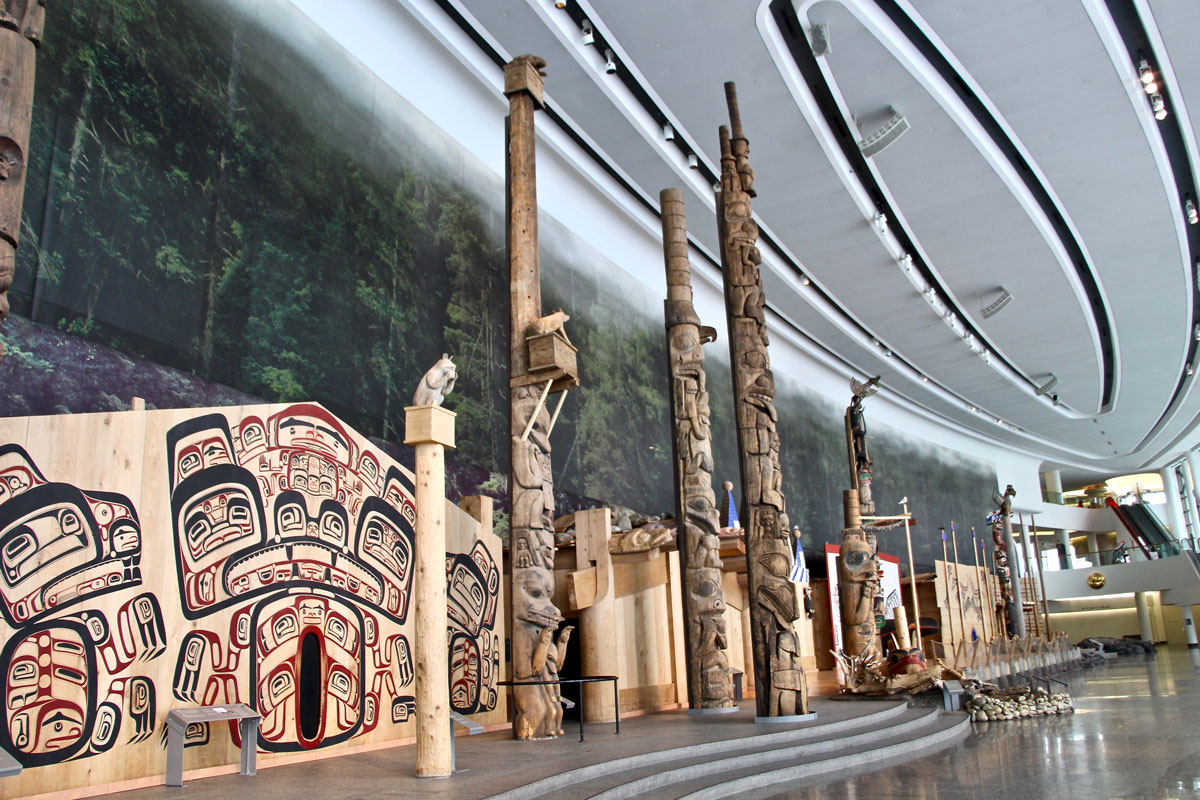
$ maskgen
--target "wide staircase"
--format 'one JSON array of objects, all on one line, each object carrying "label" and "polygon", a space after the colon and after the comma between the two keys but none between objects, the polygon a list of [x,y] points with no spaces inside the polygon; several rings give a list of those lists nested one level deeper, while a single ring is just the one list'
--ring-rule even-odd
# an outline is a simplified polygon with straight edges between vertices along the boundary
[{"label": "wide staircase", "polygon": [[857,775],[866,764],[871,769],[926,754],[954,744],[969,733],[969,721],[963,713],[946,713],[936,709],[909,707],[905,702],[871,703],[880,710],[828,723],[817,723],[742,737],[641,753],[568,770],[492,796],[489,800],[526,800],[546,797],[615,800],[626,798],[686,798],[690,800],[738,797],[766,797],[799,781],[852,768]]}]

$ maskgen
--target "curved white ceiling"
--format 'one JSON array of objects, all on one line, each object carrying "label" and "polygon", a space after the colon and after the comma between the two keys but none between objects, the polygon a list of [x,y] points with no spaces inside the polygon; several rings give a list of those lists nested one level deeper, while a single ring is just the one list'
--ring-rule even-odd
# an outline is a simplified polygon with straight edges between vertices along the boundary
[{"label": "curved white ceiling", "polygon": [[[764,283],[771,306],[805,334],[865,373],[882,373],[890,389],[951,422],[1081,470],[1109,473],[1141,467],[1195,442],[1200,402],[1187,371],[1195,352],[1195,257],[1200,251],[1200,227],[1185,224],[1180,193],[1192,188],[1196,137],[1187,100],[1200,97],[1200,61],[1192,55],[1200,28],[1200,11],[1176,0],[1027,0],[966,4],[941,0],[816,0],[812,2],[710,3],[701,11],[689,0],[570,2],[564,11],[548,0],[437,0],[444,8],[466,10],[471,24],[509,53],[537,52],[550,63],[547,99],[646,200],[668,185],[685,187],[695,242],[710,253],[718,252],[715,227],[701,222],[713,203],[708,181],[719,158],[716,129],[725,119],[722,83],[735,80],[759,191],[754,210],[766,235]],[[1137,81],[1133,46],[1164,67],[1170,116],[1157,123]],[[893,108],[905,117],[910,130],[872,159],[839,148],[876,130]],[[583,43],[577,29],[585,15],[622,65],[620,76],[605,75],[603,54]],[[814,56],[808,48],[809,28],[826,24],[830,51]],[[1014,299],[990,319],[980,313],[1004,286]],[[893,210],[886,234],[871,220],[878,201]],[[1058,405],[1033,391],[1053,373]],[[687,170],[685,151],[691,147],[707,171]],[[675,142],[661,139],[662,120],[676,128]]]}]

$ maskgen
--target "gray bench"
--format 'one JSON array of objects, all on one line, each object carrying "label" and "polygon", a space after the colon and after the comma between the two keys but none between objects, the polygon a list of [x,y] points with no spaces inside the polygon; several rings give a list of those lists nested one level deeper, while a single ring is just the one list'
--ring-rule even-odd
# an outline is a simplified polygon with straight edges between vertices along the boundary
[{"label": "gray bench", "polygon": [[220,706],[189,707],[170,710],[167,719],[167,764],[165,784],[169,786],[182,786],[184,742],[188,725],[233,720],[239,720],[241,744],[240,771],[242,775],[255,776],[258,731],[261,717],[257,712],[243,704],[228,704]]}]

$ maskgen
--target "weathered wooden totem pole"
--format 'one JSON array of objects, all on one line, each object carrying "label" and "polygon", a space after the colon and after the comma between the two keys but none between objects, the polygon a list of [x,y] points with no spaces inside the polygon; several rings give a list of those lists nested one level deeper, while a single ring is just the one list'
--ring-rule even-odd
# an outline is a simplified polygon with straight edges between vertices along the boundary
[{"label": "weathered wooden totem pole", "polygon": [[988,516],[992,527],[994,547],[994,562],[1000,596],[1000,603],[1003,608],[1009,636],[1024,637],[1026,633],[1021,593],[1019,581],[1012,581],[1012,570],[1009,563],[1009,555],[1014,549],[1011,524],[1012,500],[1016,493],[1012,485],[1007,485],[1004,494],[993,489],[993,500],[997,505],[997,510]]},{"label": "weathered wooden totem pole", "polygon": [[880,379],[876,376],[863,384],[851,378],[852,399],[845,415],[845,427],[852,489],[843,493],[844,525],[838,570],[840,609],[845,654],[854,657],[870,658],[880,654],[878,627],[884,613],[884,606],[879,575],[880,567],[877,548],[877,535],[870,526],[863,527],[861,517],[874,515],[874,503],[871,493],[871,466],[862,401],[877,391]]},{"label": "weathered wooden totem pole", "polygon": [[677,535],[684,583],[683,602],[689,705],[691,710],[733,709],[731,676],[726,655],[727,641],[719,539],[719,518],[712,482],[713,466],[709,403],[702,345],[717,339],[715,330],[701,324],[693,305],[683,192],[678,189],[665,189],[660,194],[667,287],[665,310],[671,377],[670,387],[674,428],[674,453]]},{"label": "weathered wooden totem pole", "polygon": [[758,229],[752,217],[751,197],[755,196],[753,171],[748,162],[749,146],[742,128],[734,83],[724,84],[731,125],[720,127],[721,163],[721,190],[717,195],[717,214],[721,249],[743,493],[742,514],[745,531],[757,708],[759,718],[807,714],[807,691],[794,624],[800,614],[796,586],[789,578],[793,565],[793,545],[781,484],[774,379],[770,367],[760,271],[761,256],[757,247]]},{"label": "weathered wooden totem pole", "polygon": [[[575,350],[561,328],[567,317],[561,311],[542,317],[536,191],[534,113],[543,104],[544,59],[524,54],[506,65],[505,93],[511,105],[507,125],[507,211],[510,276],[510,391],[511,471],[510,482],[512,589],[512,677],[518,681],[545,681],[557,679],[557,667],[565,657],[567,630],[555,641],[554,634],[563,617],[553,602],[554,518],[553,479],[549,436],[566,390],[578,386]],[[562,711],[557,686],[531,685],[515,687],[514,736],[522,740],[560,736]],[[549,394],[562,393],[553,417],[545,406]]]},{"label": "weathered wooden totem pole", "polygon": [[[35,52],[41,41],[44,22],[44,0],[0,0],[0,137],[0,322],[6,317],[9,311],[7,292],[13,282],[24,192],[34,90]],[[0,344],[0,357],[4,353]]]}]

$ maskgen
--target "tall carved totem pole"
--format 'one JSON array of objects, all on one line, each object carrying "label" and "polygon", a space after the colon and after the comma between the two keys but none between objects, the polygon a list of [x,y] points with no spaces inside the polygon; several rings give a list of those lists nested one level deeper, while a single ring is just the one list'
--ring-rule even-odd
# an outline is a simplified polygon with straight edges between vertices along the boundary
[{"label": "tall carved totem pole", "polygon": [[844,652],[851,656],[869,658],[880,654],[877,618],[881,618],[884,612],[876,534],[872,528],[863,528],[861,515],[874,516],[874,503],[871,493],[871,466],[862,401],[876,392],[880,380],[877,376],[864,384],[851,379],[852,399],[845,415],[845,424],[852,490],[843,492],[844,520],[841,549],[838,560],[839,601],[843,635]]},{"label": "tall carved totem pole", "polygon": [[44,0],[0,0],[0,88],[0,322],[6,317],[10,309],[7,294],[14,277],[27,165],[28,143],[31,123],[35,72],[35,50],[40,45],[44,22]]},{"label": "tall carved totem pole", "polygon": [[[555,641],[554,634],[563,616],[553,603],[554,517],[553,479],[549,437],[554,418],[547,412],[546,399],[552,393],[561,393],[578,385],[575,351],[561,328],[566,317],[560,312],[542,317],[541,304],[535,160],[534,112],[543,105],[544,59],[524,54],[506,65],[505,92],[511,105],[507,125],[507,212],[510,277],[510,392],[511,470],[510,483],[512,586],[512,662],[515,681],[554,680],[566,649],[567,630]],[[515,687],[514,736],[522,740],[561,736],[562,708],[556,686]]]},{"label": "tall carved totem pole", "polygon": [[757,710],[759,718],[807,714],[807,693],[794,624],[799,615],[796,585],[789,579],[793,564],[793,544],[782,490],[774,380],[770,367],[757,243],[758,229],[752,218],[751,198],[755,196],[753,171],[748,162],[749,145],[742,128],[734,83],[724,84],[731,125],[720,127],[721,161],[721,190],[717,196],[717,213],[721,250],[743,492],[742,515],[746,541]]},{"label": "tall carved totem pole", "polygon": [[988,516],[991,521],[994,547],[994,563],[1008,635],[1022,637],[1026,636],[1026,631],[1020,582],[1013,580],[1013,571],[1009,563],[1010,553],[1015,552],[1011,521],[1012,509],[1012,501],[1017,493],[1011,484],[1006,486],[1004,494],[993,489],[993,500],[997,506],[997,510]]},{"label": "tall carved totem pole", "polygon": [[727,645],[719,538],[718,510],[712,484],[713,466],[709,403],[702,345],[717,339],[712,327],[702,326],[693,305],[683,193],[680,189],[665,189],[660,194],[667,287],[665,310],[671,377],[670,386],[674,432],[676,518],[680,521],[677,536],[682,564],[684,590],[683,594],[689,706],[694,710],[734,709],[731,674],[725,652]]}]

